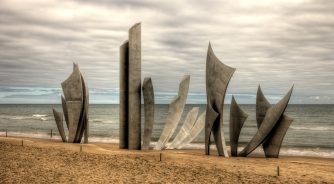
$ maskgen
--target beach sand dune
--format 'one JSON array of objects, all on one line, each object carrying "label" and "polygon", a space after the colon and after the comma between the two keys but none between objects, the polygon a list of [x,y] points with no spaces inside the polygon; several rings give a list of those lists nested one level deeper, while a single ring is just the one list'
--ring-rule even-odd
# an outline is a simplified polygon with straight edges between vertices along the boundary
[{"label": "beach sand dune", "polygon": [[[82,145],[82,152],[79,144],[67,144],[59,142],[59,140],[49,140],[24,138],[22,147],[22,138],[10,138],[0,137],[0,183],[334,183],[334,159],[296,157],[284,157],[277,159],[255,158],[224,158],[216,156],[209,156],[203,155],[204,150],[178,150],[156,151],[141,151],[119,150],[117,144],[110,144],[98,143]],[[277,176],[277,166],[279,166],[281,175]]]}]

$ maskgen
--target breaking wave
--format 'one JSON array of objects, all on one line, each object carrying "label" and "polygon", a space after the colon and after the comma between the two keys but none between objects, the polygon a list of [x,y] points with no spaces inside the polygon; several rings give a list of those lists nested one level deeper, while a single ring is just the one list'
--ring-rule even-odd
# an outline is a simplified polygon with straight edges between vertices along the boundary
[{"label": "breaking wave", "polygon": [[323,126],[313,127],[297,126],[292,126],[289,128],[296,130],[306,130],[321,131],[334,131],[334,128],[332,127],[325,127]]},{"label": "breaking wave", "polygon": [[40,118],[43,117],[48,117],[48,115],[44,114],[33,114],[32,117]]},{"label": "breaking wave", "polygon": [[35,114],[31,116],[25,116],[9,115],[2,115],[1,114],[0,119],[17,120],[35,120],[37,119],[42,121],[46,121],[50,119],[51,118],[47,115],[39,114]]}]

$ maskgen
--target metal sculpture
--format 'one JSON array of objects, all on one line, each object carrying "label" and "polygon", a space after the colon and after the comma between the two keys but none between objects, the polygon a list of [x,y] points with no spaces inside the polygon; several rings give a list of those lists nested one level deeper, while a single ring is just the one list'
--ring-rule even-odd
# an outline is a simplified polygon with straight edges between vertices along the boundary
[{"label": "metal sculpture", "polygon": [[127,149],[128,147],[128,92],[128,73],[129,75],[128,68],[128,64],[129,66],[128,59],[128,50],[129,52],[128,45],[128,41],[127,41],[120,46],[120,71],[119,84],[120,88],[119,101],[119,148],[122,149]]},{"label": "metal sculpture", "polygon": [[239,136],[244,123],[248,116],[239,106],[236,102],[234,96],[232,96],[232,99],[230,109],[230,127],[229,132],[230,136],[230,140],[231,156],[237,156],[237,152]]},{"label": "metal sculpture", "polygon": [[261,89],[260,84],[258,87],[256,101],[256,113],[257,127],[259,128],[262,123],[263,120],[265,116],[267,111],[271,106],[271,105],[265,97]]},{"label": "metal sculpture", "polygon": [[120,48],[120,109],[119,113],[120,127],[120,142],[119,147],[125,149],[132,149],[141,150],[141,25],[142,24],[138,23],[129,29],[129,41],[126,41]]},{"label": "metal sculpture", "polygon": [[63,142],[67,142],[67,141],[63,125],[63,113],[61,112],[59,112],[54,109],[53,108],[53,113],[55,118],[56,124],[62,140]]},{"label": "metal sculpture", "polygon": [[285,135],[293,120],[293,119],[283,114],[283,115],[280,120],[274,128],[272,133],[269,136],[266,141],[262,144],[264,149],[265,155],[267,158],[278,158],[281,146]]},{"label": "metal sculpture", "polygon": [[168,147],[168,149],[172,149],[176,148],[176,145],[178,145],[188,136],[196,121],[198,115],[199,109],[199,107],[195,107],[190,111],[189,111],[183,124],[181,128],[178,133]]},{"label": "metal sculpture", "polygon": [[145,78],[143,82],[142,88],[144,100],[145,119],[144,130],[143,142],[142,149],[148,150],[150,145],[151,138],[154,121],[154,104],[155,106],[154,97],[154,92],[151,78],[149,77],[150,78]]},{"label": "metal sculpture", "polygon": [[187,134],[185,138],[180,143],[175,145],[175,148],[180,149],[182,148],[194,140],[200,133],[204,128],[205,124],[205,122],[206,112],[203,112],[198,118],[195,123],[191,130],[190,130],[189,134]]},{"label": "metal sculpture", "polygon": [[66,124],[69,132],[67,140],[66,138],[63,126],[63,117],[62,113],[57,112],[55,109],[53,110],[58,129],[63,141],[65,142],[67,141],[73,143],[80,143],[84,134],[84,143],[88,143],[88,129],[89,125],[88,118],[88,109],[89,99],[88,88],[83,76],[79,69],[78,65],[74,63],[73,70],[72,74],[61,84],[63,90],[64,96],[61,97],[62,103],[63,112],[65,117]]},{"label": "metal sculpture", "polygon": [[211,47],[211,45],[209,42],[206,64],[206,84],[207,102],[207,106],[205,126],[205,154],[210,155],[210,138],[212,132],[219,156],[223,156],[228,157],[227,148],[226,146],[223,128],[223,116],[224,100],[227,87],[232,76],[236,69],[228,66],[222,63],[215,55]]},{"label": "metal sculpture", "polygon": [[67,128],[68,131],[69,128],[69,126],[68,121],[69,123],[68,119],[68,115],[66,101],[63,95],[62,94],[61,98],[63,113],[64,115]]},{"label": "metal sculpture", "polygon": [[[83,92],[84,99],[83,104],[82,119],[84,125],[82,127],[80,131],[80,133],[79,137],[85,136],[84,137],[84,143],[88,143],[89,131],[89,119],[88,115],[89,115],[88,111],[89,103],[89,93],[87,84],[82,74],[81,77],[82,75]],[[83,134],[84,132],[84,136]]]},{"label": "metal sculpture", "polygon": [[[262,144],[265,155],[268,158],[278,158],[282,142],[287,131],[293,120],[293,119],[284,114],[283,114],[271,132],[268,136],[268,138]],[[257,127],[259,128],[261,125],[265,115],[267,111],[271,106],[267,99],[265,97],[261,89],[260,85],[259,85],[257,93],[256,106],[256,111]]]},{"label": "metal sculpture", "polygon": [[292,93],[293,87],[291,87],[291,88],[287,94],[274,106],[269,108],[265,114],[265,116],[258,130],[252,139],[247,145],[239,154],[239,156],[246,156],[252,152],[254,150],[261,144],[269,137],[270,137],[271,132],[279,121],[285,110],[290,99]]},{"label": "metal sculpture", "polygon": [[164,128],[160,137],[154,149],[159,150],[160,150],[164,149],[169,140],[172,136],[181,118],[181,116],[183,112],[187,97],[189,87],[190,77],[191,76],[187,75],[185,76],[184,76],[179,86],[179,90],[178,94],[179,95],[174,98],[169,106],[169,109]]}]

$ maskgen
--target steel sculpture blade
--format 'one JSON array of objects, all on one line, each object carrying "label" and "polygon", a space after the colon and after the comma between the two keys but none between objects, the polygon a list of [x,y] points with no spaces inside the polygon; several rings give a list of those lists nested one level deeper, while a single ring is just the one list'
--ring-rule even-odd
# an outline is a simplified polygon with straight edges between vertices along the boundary
[{"label": "steel sculpture blade", "polygon": [[[219,117],[219,113],[214,110],[209,102],[207,105],[205,121],[205,152],[208,156],[210,154],[211,132],[213,133],[215,141],[217,148],[218,154],[222,153],[223,152],[222,148],[223,149],[220,137],[221,137],[220,128],[220,127],[218,123],[215,123],[218,117]],[[219,127],[217,127],[218,125]]]},{"label": "steel sculpture blade", "polygon": [[67,108],[66,101],[63,95],[61,95],[61,99],[63,112],[64,113],[65,121],[67,126],[67,130],[69,130],[69,126],[68,121],[69,123],[68,118],[68,112]]},{"label": "steel sculpture blade", "polygon": [[267,99],[265,97],[261,89],[260,84],[258,87],[256,101],[256,113],[257,127],[259,128],[262,123],[263,120],[265,116],[267,111],[271,106]]},{"label": "steel sculpture blade", "polygon": [[81,74],[78,65],[74,65],[73,71],[71,75],[63,82],[61,84],[63,90],[64,96],[66,101],[77,101],[82,102],[83,98],[83,92],[82,85]]},{"label": "steel sculpture blade", "polygon": [[164,149],[169,140],[172,136],[181,118],[181,116],[183,112],[186,101],[189,88],[190,79],[190,75],[185,75],[187,76],[184,76],[179,86],[179,89],[178,96],[174,98],[174,99],[170,105],[169,108],[168,114],[166,119],[164,128],[160,137],[154,149],[159,150]]},{"label": "steel sculpture blade", "polygon": [[191,129],[189,134],[185,137],[181,143],[175,145],[176,148],[179,149],[183,148],[185,146],[193,141],[201,132],[204,129],[205,123],[206,112],[203,112],[198,118],[195,123],[195,124],[192,129]]},{"label": "steel sculpture blade", "polygon": [[172,149],[176,148],[176,145],[178,145],[188,136],[189,136],[191,130],[195,124],[198,115],[199,109],[199,107],[195,107],[190,111],[189,111],[183,124],[181,128],[178,133],[168,147],[168,149]]},{"label": "steel sculpture blade", "polygon": [[262,144],[264,149],[265,155],[267,158],[278,158],[280,149],[285,135],[293,120],[293,119],[283,114],[283,115],[266,141]]},{"label": "steel sculpture blade", "polygon": [[[293,120],[293,119],[284,114],[280,117],[280,119],[276,125],[271,132],[267,139],[262,144],[266,158],[278,158],[280,149],[285,135],[287,131]],[[259,84],[257,95],[256,106],[256,115],[258,128],[259,128],[267,111],[270,107],[271,106],[267,99],[265,97],[261,89],[261,88]]]},{"label": "steel sculpture blade", "polygon": [[239,136],[241,131],[242,126],[243,128],[244,123],[248,116],[239,106],[235,100],[234,96],[232,96],[232,99],[230,109],[230,129],[229,131],[230,135],[230,139],[231,155],[233,156],[237,156],[237,152]]},{"label": "steel sculpture blade", "polygon": [[84,114],[85,128],[84,132],[85,130],[84,139],[84,143],[88,143],[89,135],[89,110],[88,112],[89,106],[89,91],[87,83],[86,83],[84,78],[82,74],[83,84],[85,88],[83,89],[85,89],[84,93],[86,97],[84,105],[85,109]]},{"label": "steel sculpture blade", "polygon": [[53,107],[53,112],[55,119],[57,127],[59,131],[59,133],[63,142],[67,142],[66,137],[64,130],[63,123],[63,113],[61,112],[56,111]]},{"label": "steel sculpture blade", "polygon": [[80,143],[84,133],[85,133],[84,139],[84,143],[88,143],[89,124],[88,119],[88,104],[89,98],[88,87],[85,81],[83,74],[80,71],[82,84],[83,94],[83,103],[79,121],[79,124],[76,135],[76,139],[75,142]]},{"label": "steel sculpture blade", "polygon": [[[232,76],[236,69],[228,66],[222,63],[215,55],[211,47],[211,45],[209,42],[206,64],[206,81],[207,103],[207,107],[205,137],[206,137],[205,142],[205,153],[210,155],[210,138],[211,132],[213,133],[217,149],[220,156],[225,155],[223,156],[228,157],[227,149],[225,141],[224,133],[223,128],[223,116],[224,100],[227,87]],[[211,117],[212,113],[211,112],[217,113],[217,118]]]},{"label": "steel sculpture blade", "polygon": [[289,90],[289,91],[284,97],[284,98],[279,101],[276,105],[268,109],[264,118],[257,132],[252,139],[247,145],[240,153],[239,155],[242,156],[246,156],[252,152],[254,150],[262,143],[263,143],[275,126],[280,119],[284,112],[290,99],[292,93],[293,87]]},{"label": "steel sculpture blade", "polygon": [[151,78],[150,77],[144,79],[142,87],[144,101],[145,119],[144,132],[142,149],[147,150],[149,149],[150,145],[151,137],[153,128],[154,120],[154,104],[155,106],[154,97],[154,91]]},{"label": "steel sculpture blade", "polygon": [[77,101],[67,101],[67,105],[69,121],[68,123],[69,125],[69,135],[68,142],[72,143],[76,143],[75,139],[77,130],[78,128],[80,117],[82,105],[81,102]]}]

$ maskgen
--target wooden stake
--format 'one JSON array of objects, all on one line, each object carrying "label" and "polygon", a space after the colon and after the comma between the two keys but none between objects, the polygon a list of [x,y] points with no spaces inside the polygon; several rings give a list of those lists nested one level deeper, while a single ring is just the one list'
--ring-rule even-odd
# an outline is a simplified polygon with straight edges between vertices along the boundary
[{"label": "wooden stake", "polygon": [[51,131],[50,137],[52,140],[52,135],[53,137],[52,133],[53,135],[52,130],[52,128]]},{"label": "wooden stake", "polygon": [[162,153],[160,153],[160,157],[159,161],[162,161]]},{"label": "wooden stake", "polygon": [[280,169],[278,165],[277,168],[277,176],[280,176]]}]

